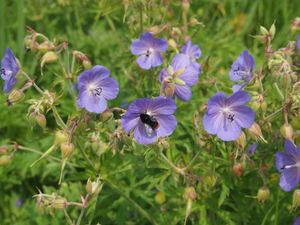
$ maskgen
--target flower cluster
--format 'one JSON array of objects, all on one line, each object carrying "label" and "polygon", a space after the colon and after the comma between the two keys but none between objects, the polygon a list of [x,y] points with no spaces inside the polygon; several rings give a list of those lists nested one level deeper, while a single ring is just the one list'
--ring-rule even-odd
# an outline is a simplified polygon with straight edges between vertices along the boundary
[{"label": "flower cluster", "polygon": [[[186,44],[182,46],[180,53],[174,56],[171,63],[168,67],[162,69],[159,75],[159,80],[161,84],[161,96],[153,99],[149,98],[138,99],[129,105],[128,111],[122,118],[122,127],[127,132],[134,131],[134,136],[138,143],[143,144],[149,144],[155,142],[158,137],[165,137],[171,135],[176,128],[177,122],[174,114],[176,109],[176,105],[173,98],[176,97],[183,101],[187,101],[192,97],[191,87],[196,84],[199,75],[201,71],[201,65],[196,61],[201,55],[201,51],[199,47],[188,40]],[[154,38],[151,33],[143,33],[139,39],[132,42],[131,47],[132,54],[140,56],[137,59],[137,63],[141,68],[146,70],[161,65],[163,60],[161,53],[166,51],[168,46],[166,39]]]}]

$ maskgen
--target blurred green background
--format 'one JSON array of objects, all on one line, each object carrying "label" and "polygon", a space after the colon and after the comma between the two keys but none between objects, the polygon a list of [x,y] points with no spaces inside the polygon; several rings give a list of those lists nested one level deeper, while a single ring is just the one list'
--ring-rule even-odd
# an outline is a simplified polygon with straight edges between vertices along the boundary
[{"label": "blurred green background", "polygon": [[[10,47],[20,61],[24,69],[46,88],[56,77],[48,71],[43,78],[39,77],[40,67],[37,55],[24,49],[24,38],[26,34],[26,25],[60,43],[67,40],[70,48],[84,52],[91,60],[93,64],[100,64],[109,68],[113,77],[120,83],[120,93],[117,99],[109,103],[112,107],[125,104],[136,98],[141,97],[158,95],[159,87],[157,82],[155,90],[144,84],[134,62],[135,58],[130,52],[130,44],[132,39],[139,37],[141,30],[139,8],[143,7],[143,31],[156,25],[169,27],[156,36],[170,38],[171,28],[184,25],[181,1],[163,1],[72,0],[0,0],[0,55],[2,56],[6,47]],[[200,151],[194,143],[192,120],[196,111],[216,91],[212,85],[216,79],[219,89],[229,92],[232,84],[229,80],[228,73],[231,64],[243,49],[247,48],[254,56],[257,66],[261,66],[264,59],[263,45],[252,37],[258,33],[261,25],[269,28],[275,21],[277,33],[273,45],[275,49],[287,45],[288,41],[297,39],[290,28],[292,20],[300,14],[300,2],[293,0],[222,0],[190,1],[190,8],[188,12],[188,19],[194,18],[203,23],[188,30],[188,35],[193,35],[192,41],[200,46],[202,51],[201,63],[205,69],[198,83],[193,89],[193,99],[188,103],[178,103],[177,117],[183,125],[179,125],[172,140],[178,148],[172,154],[176,162],[181,157],[188,161],[193,152]],[[117,184],[106,185],[94,205],[88,212],[88,217],[84,224],[151,224],[138,211],[131,201],[123,197],[129,196],[146,210],[160,224],[183,224],[185,205],[182,197],[184,186],[178,185],[175,177],[148,164],[147,148],[138,147],[136,152],[113,156],[108,153],[103,167]],[[271,187],[272,199],[264,205],[260,205],[250,196],[255,196],[258,188],[262,185],[258,174],[252,171],[243,179],[236,179],[228,174],[229,161],[224,160],[227,148],[222,144],[216,145],[214,149],[222,149],[222,154],[218,153],[219,161],[217,184],[213,189],[208,188],[202,193],[187,224],[290,224],[297,212],[289,213],[291,194],[282,193],[277,183]],[[84,183],[92,172],[87,170],[78,171],[73,168],[76,174],[70,178],[71,182],[58,187],[57,180],[60,165],[56,162],[44,162],[33,168],[28,167],[37,156],[27,152],[19,152],[8,167],[0,167],[0,224],[66,224],[63,213],[56,213],[52,216],[39,214],[31,196],[38,192],[36,188],[43,188],[48,194],[57,190],[71,199],[79,199],[80,193],[84,192]],[[29,126],[26,116],[28,104],[24,103],[8,108],[5,103],[7,95],[0,95],[0,145],[12,140],[35,149],[44,150],[50,146],[53,138],[50,134],[55,127],[51,116],[47,117],[49,130],[43,133]],[[282,148],[282,140],[275,140],[271,145],[261,145],[260,149],[267,158],[267,162],[272,164],[275,151]],[[71,99],[65,98],[58,108],[65,120],[76,108]],[[195,169],[201,176],[210,172],[211,156],[204,152],[200,159],[207,162],[203,168],[201,164]],[[155,203],[154,198],[157,189],[166,193],[167,203],[161,206]],[[155,70],[154,81],[158,75],[159,70]],[[78,212],[74,209],[71,215],[76,216]],[[28,91],[29,99],[34,92]],[[275,122],[281,125],[281,119]]]}]

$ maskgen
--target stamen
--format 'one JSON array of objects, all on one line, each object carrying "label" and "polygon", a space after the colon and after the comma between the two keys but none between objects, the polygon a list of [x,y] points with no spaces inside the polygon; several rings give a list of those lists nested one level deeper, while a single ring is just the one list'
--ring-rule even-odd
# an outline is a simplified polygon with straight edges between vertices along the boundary
[{"label": "stamen", "polygon": [[92,91],[94,91],[94,95],[96,96],[100,96],[102,92],[102,88],[100,87],[98,88],[96,88]]}]

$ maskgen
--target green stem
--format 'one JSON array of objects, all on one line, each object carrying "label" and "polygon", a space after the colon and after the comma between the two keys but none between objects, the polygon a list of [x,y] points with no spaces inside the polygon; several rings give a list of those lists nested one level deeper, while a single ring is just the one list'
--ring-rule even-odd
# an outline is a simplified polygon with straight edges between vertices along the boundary
[{"label": "green stem", "polygon": [[78,148],[83,156],[90,166],[95,172],[96,173],[98,172],[97,169],[91,160],[90,160],[85,152],[79,144],[77,140],[76,142],[76,146],[77,144]]},{"label": "green stem", "polygon": [[189,163],[184,169],[184,171],[186,171],[192,167],[199,155],[200,155],[201,151],[198,151],[196,154]]},{"label": "green stem", "polygon": [[85,207],[84,206],[81,210],[79,217],[77,221],[76,225],[80,225],[82,219],[85,211]]},{"label": "green stem", "polygon": [[278,188],[276,196],[276,200],[275,213],[275,220],[274,225],[278,225],[278,219],[279,213],[278,215],[279,209],[279,199],[280,189]]},{"label": "green stem", "polygon": [[74,225],[67,211],[64,209],[64,213],[66,218],[67,218],[67,220],[70,225]]},{"label": "green stem", "polygon": [[26,72],[22,71],[22,72],[29,81],[33,83],[34,88],[41,94],[44,95],[44,91],[37,85],[36,84],[30,77]]},{"label": "green stem", "polygon": [[276,82],[273,84],[277,92],[282,100],[284,100],[285,99],[283,94],[279,88],[277,83]]},{"label": "green stem", "polygon": [[149,214],[137,203],[126,194],[122,192],[118,186],[111,181],[107,179],[105,179],[105,182],[114,190],[123,197],[130,202],[133,207],[144,217],[152,224],[154,225],[158,225],[153,217]]},{"label": "green stem", "polygon": [[67,127],[65,123],[60,116],[55,106],[52,106],[51,108],[53,112],[53,114],[57,123],[61,128],[66,129]]},{"label": "green stem", "polygon": [[184,176],[185,174],[185,169],[179,168],[178,167],[174,165],[174,163],[167,158],[163,153],[164,152],[160,151],[160,155],[164,160],[174,171],[175,172]]}]

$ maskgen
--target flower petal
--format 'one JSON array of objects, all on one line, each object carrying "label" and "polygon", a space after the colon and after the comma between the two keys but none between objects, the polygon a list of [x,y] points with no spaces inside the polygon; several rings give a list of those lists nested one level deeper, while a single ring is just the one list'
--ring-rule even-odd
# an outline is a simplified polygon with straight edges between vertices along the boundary
[{"label": "flower petal", "polygon": [[145,145],[150,144],[156,141],[157,137],[157,133],[156,130],[151,129],[152,133],[150,133],[146,131],[146,126],[148,126],[144,124],[139,120],[138,124],[134,131],[134,138],[136,139],[139,144],[143,144]]},{"label": "flower petal", "polygon": [[217,92],[213,97],[212,96],[208,102],[208,114],[211,114],[221,111],[221,108],[225,106],[226,99],[226,95],[222,92]]},{"label": "flower petal", "polygon": [[234,119],[239,125],[240,126],[244,128],[248,128],[251,127],[254,122],[255,116],[255,112],[249,107],[242,105],[234,107],[233,106],[232,110],[234,114]]},{"label": "flower petal", "polygon": [[187,55],[185,54],[180,54],[182,53],[175,55],[171,63],[172,66],[174,71],[175,72],[180,69],[184,69],[188,66],[190,65],[190,61]]},{"label": "flower petal", "polygon": [[134,101],[134,102],[129,105],[128,111],[130,111],[132,113],[145,113],[148,109],[151,102],[151,99],[143,98],[139,99],[138,99]]},{"label": "flower petal", "polygon": [[138,57],[136,61],[139,66],[143,69],[148,70],[151,68],[152,60],[152,58],[145,55],[142,55]]},{"label": "flower petal", "polygon": [[158,136],[163,137],[165,137],[171,135],[175,129],[177,125],[177,121],[175,116],[173,115],[159,115],[155,117],[158,121],[159,125],[159,129],[158,127],[157,132]]},{"label": "flower petal", "polygon": [[179,78],[185,82],[188,86],[193,86],[198,80],[199,74],[198,70],[197,70],[196,70],[192,65],[188,66],[180,76],[177,77]]},{"label": "flower petal", "polygon": [[294,165],[296,163],[294,159],[288,154],[284,152],[277,152],[275,156],[275,161],[276,167],[279,172],[281,172],[285,170],[284,167],[290,165]]},{"label": "flower petal", "polygon": [[154,52],[149,56],[151,61],[151,65],[152,67],[156,67],[161,65],[163,61],[161,54],[158,52]]},{"label": "flower petal", "polygon": [[154,98],[151,102],[148,107],[149,107],[149,111],[150,111],[152,115],[169,115],[173,114],[176,110],[176,104],[174,100],[170,98],[167,98],[159,97],[155,99]]},{"label": "flower petal", "polygon": [[234,121],[231,122],[226,119],[223,119],[223,124],[220,125],[218,130],[217,131],[217,135],[221,140],[226,141],[231,141],[235,140],[239,138],[242,132],[241,127]]},{"label": "flower petal", "polygon": [[84,92],[79,92],[79,94],[77,100],[77,104],[79,108],[84,108],[88,111],[94,113],[101,113],[107,109],[107,101],[102,97],[98,97],[91,94],[90,93],[89,91],[82,91]]},{"label": "flower petal", "polygon": [[156,38],[158,39],[154,39],[153,48],[156,50],[154,51],[161,52],[165,52],[167,49],[168,48],[168,44],[167,40],[163,39]]},{"label": "flower petal", "polygon": [[128,112],[121,118],[121,122],[123,129],[127,132],[128,132],[133,129],[137,126],[140,119],[139,114],[135,113],[132,113]]},{"label": "flower petal", "polygon": [[148,44],[144,41],[138,40],[134,40],[131,45],[130,47],[131,51],[132,54],[135,55],[141,55],[146,53],[149,48],[149,44]]},{"label": "flower petal", "polygon": [[299,170],[297,167],[293,167],[293,168],[284,169],[284,170],[281,175],[280,180],[280,186],[283,190],[288,192],[297,187],[298,183],[299,183],[300,173],[299,175]]},{"label": "flower petal", "polygon": [[116,98],[119,92],[119,88],[118,84],[116,80],[112,78],[105,78],[107,79],[103,79],[101,82],[102,93],[101,94],[104,98],[109,100],[112,99]]},{"label": "flower petal", "polygon": [[204,129],[210,134],[216,134],[218,132],[219,128],[223,123],[223,118],[224,120],[222,113],[218,113],[210,114],[206,113],[203,118],[203,121],[202,121]]},{"label": "flower petal", "polygon": [[235,106],[244,105],[248,102],[249,102],[251,98],[249,94],[250,93],[248,93],[244,91],[237,91],[239,92],[235,92],[232,96],[230,96],[227,101],[228,106],[234,107]]},{"label": "flower petal", "polygon": [[184,86],[176,85],[175,88],[175,94],[180,100],[184,101],[188,101],[192,96],[191,88],[190,87],[186,85]]}]

